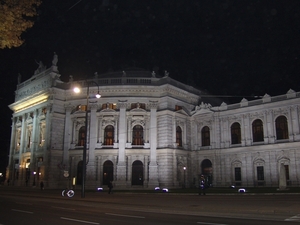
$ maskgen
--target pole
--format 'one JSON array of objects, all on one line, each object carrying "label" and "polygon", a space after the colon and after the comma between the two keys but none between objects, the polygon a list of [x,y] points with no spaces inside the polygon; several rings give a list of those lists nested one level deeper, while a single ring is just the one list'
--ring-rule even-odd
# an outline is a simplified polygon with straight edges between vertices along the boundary
[{"label": "pole", "polygon": [[82,173],[82,182],[81,197],[84,198],[85,198],[85,190],[86,172],[86,160],[87,148],[87,144],[88,126],[88,114],[89,96],[89,84],[87,81],[87,87],[86,106],[85,123],[85,136],[83,152],[83,156]]},{"label": "pole", "polygon": [[[101,96],[99,93],[99,85],[94,81],[86,81],[87,88],[86,99],[86,103],[85,122],[85,129],[84,136],[85,134],[84,141],[83,151],[82,164],[82,180],[81,197],[84,198],[85,198],[85,186],[86,178],[87,162],[86,157],[87,159],[87,148],[88,124],[88,117],[89,99],[89,88],[90,83],[93,83],[97,85],[98,89],[98,93],[96,94],[96,98],[100,98]],[[76,88],[73,90],[77,93],[81,91],[77,89],[79,88]],[[78,90],[75,90],[76,89]]]}]

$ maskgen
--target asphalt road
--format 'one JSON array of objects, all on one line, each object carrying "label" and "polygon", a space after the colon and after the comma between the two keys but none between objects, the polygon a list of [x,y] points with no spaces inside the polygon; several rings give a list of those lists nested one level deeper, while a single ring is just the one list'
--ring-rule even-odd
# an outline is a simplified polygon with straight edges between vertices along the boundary
[{"label": "asphalt road", "polygon": [[76,192],[74,198],[62,197],[59,190],[41,190],[33,188],[21,188],[0,186],[0,225],[23,224],[46,225],[61,224],[66,225],[73,224],[101,224],[112,225],[116,224],[129,225],[141,224],[176,225],[198,224],[217,225],[257,224],[262,225],[292,224],[300,222],[300,206],[299,201],[300,195],[294,194],[266,195],[249,195],[245,194],[227,195],[212,195],[200,196],[193,194],[149,193],[121,193],[116,192],[110,195],[105,192],[87,192],[84,199],[80,197],[80,191]]}]

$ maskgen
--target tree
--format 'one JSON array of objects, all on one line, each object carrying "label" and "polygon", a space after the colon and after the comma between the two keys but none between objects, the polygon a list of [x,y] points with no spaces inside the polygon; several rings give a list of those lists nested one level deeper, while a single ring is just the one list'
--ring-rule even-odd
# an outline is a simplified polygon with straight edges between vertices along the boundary
[{"label": "tree", "polygon": [[42,3],[41,0],[0,0],[0,49],[18,47],[24,43],[24,40],[21,39],[21,34],[29,28],[30,28],[35,24],[33,19],[37,14],[37,7]]}]

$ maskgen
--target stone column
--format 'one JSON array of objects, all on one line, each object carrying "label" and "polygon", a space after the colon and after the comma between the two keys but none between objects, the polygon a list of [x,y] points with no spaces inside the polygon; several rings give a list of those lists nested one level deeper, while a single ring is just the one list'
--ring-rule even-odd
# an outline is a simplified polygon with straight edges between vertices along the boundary
[{"label": "stone column", "polygon": [[294,136],[294,140],[292,141],[299,141],[300,139],[299,129],[299,125],[298,110],[299,106],[291,106],[290,109],[290,117],[289,117],[291,122],[287,124],[290,125],[288,128],[293,135]]},{"label": "stone column", "polygon": [[125,187],[126,185],[126,169],[125,152],[125,148],[127,139],[126,124],[126,108],[127,104],[126,101],[121,102],[120,100],[119,103],[119,145],[118,158],[117,171],[117,175],[116,186],[121,187]]},{"label": "stone column", "polygon": [[252,144],[252,139],[250,133],[251,131],[252,133],[252,126],[250,125],[249,114],[245,114],[243,117],[244,125],[243,127],[245,136],[245,145],[247,146],[251,146]]},{"label": "stone column", "polygon": [[103,143],[103,133],[102,129],[103,131],[102,125],[103,117],[101,117],[103,116],[99,117],[98,122],[98,143]]},{"label": "stone column", "polygon": [[154,188],[155,187],[159,185],[158,180],[158,172],[157,155],[157,151],[156,153],[157,147],[157,110],[158,102],[156,101],[150,101],[149,105],[150,109],[150,127],[149,125],[150,133],[150,154],[149,173],[149,180],[148,187]]},{"label": "stone column", "polygon": [[[44,165],[44,184],[50,186],[52,186],[57,185],[55,180],[54,179],[54,177],[51,181],[50,178],[51,175],[49,174],[51,170],[50,171],[50,166],[51,166],[48,162],[48,156],[50,147],[51,127],[52,108],[52,104],[48,104],[47,106],[46,113],[46,123],[45,142],[43,147],[44,155],[43,163]],[[45,184],[45,181],[49,183],[48,184]],[[52,178],[54,176],[53,174]],[[52,184],[49,184],[51,183],[52,181]]]},{"label": "stone column", "polygon": [[70,117],[71,111],[73,107],[70,105],[66,105],[68,106],[65,106],[66,113],[65,118],[65,123],[64,138],[63,155],[63,164],[68,165],[68,163],[69,153],[71,136],[70,131],[72,131],[71,123],[71,119]]},{"label": "stone column", "polygon": [[[31,173],[33,177],[33,181],[32,185],[34,186],[38,186],[38,176],[39,176],[37,172],[37,160],[36,156],[37,142],[38,139],[37,138],[38,121],[37,116],[38,118],[38,111],[36,110],[35,109],[33,113],[32,124],[33,122],[32,129],[32,136],[31,134],[32,145],[30,146],[31,154],[30,159],[30,163]],[[30,116],[29,114],[28,116]]]},{"label": "stone column", "polygon": [[265,116],[267,125],[266,128],[267,128],[266,131],[267,134],[266,135],[268,138],[268,143],[275,143],[275,136],[274,132],[275,132],[274,126],[273,111],[274,110],[267,110],[269,111],[265,111]]},{"label": "stone column", "polygon": [[129,117],[126,119],[128,119],[127,124],[127,143],[131,143],[132,145],[132,133],[131,124],[132,120],[131,116],[127,116]]},{"label": "stone column", "polygon": [[[12,179],[11,175],[13,175],[13,171],[15,166],[14,163],[13,155],[15,154],[16,144],[16,128],[15,123],[17,119],[18,118],[13,118],[12,121],[11,139],[10,142],[10,148],[9,163],[8,168],[9,174],[6,174],[6,179],[8,179],[12,180],[11,177]],[[19,164],[20,165],[22,158],[22,152],[20,146],[19,147]],[[19,174],[22,172],[22,169],[19,165]]]},{"label": "stone column", "polygon": [[116,117],[113,119],[115,120],[114,135],[114,143],[118,143],[118,118]]}]

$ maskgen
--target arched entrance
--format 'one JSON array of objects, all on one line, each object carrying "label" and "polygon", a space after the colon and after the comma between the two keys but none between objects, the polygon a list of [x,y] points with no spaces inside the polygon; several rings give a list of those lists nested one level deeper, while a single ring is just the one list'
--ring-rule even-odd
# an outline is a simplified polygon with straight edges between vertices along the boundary
[{"label": "arched entrance", "polygon": [[110,181],[113,181],[113,165],[112,161],[108,160],[104,162],[103,167],[103,185],[108,185]]},{"label": "arched entrance", "polygon": [[82,185],[82,171],[83,161],[80,161],[77,166],[77,171],[76,184],[78,185]]},{"label": "arched entrance", "polygon": [[212,177],[213,173],[212,164],[210,160],[208,159],[206,159],[202,161],[201,166],[201,172],[202,170],[201,174],[202,174],[206,177],[207,181],[208,184],[212,184],[213,176]]},{"label": "arched entrance", "polygon": [[137,160],[133,162],[132,167],[132,185],[143,185],[143,172],[144,174],[143,163],[141,161]]}]

